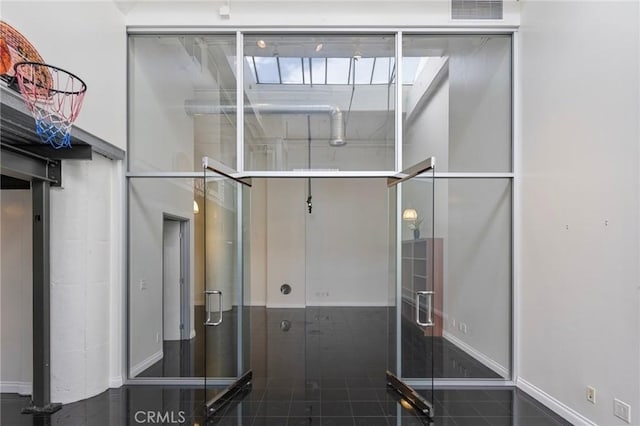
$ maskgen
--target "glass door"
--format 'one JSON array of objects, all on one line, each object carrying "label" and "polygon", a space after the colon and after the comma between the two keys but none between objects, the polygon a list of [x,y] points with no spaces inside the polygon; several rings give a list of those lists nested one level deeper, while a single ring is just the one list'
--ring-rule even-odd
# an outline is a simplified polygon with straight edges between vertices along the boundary
[{"label": "glass door", "polygon": [[441,307],[442,293],[440,268],[436,267],[436,254],[439,244],[434,238],[434,174],[435,158],[430,158],[411,167],[388,181],[390,204],[390,220],[391,264],[396,266],[394,275],[390,280],[395,291],[395,312],[389,315],[390,345],[391,351],[387,375],[387,383],[402,406],[418,416],[433,418],[434,338],[442,329]]},{"label": "glass door", "polygon": [[205,327],[205,335],[203,353],[207,417],[217,414],[223,406],[246,391],[251,384],[250,355],[250,311],[244,300],[249,300],[248,253],[250,180],[234,178],[236,172],[205,157],[203,198],[204,232],[203,262],[204,266],[204,288],[202,294],[204,302],[203,322]]}]

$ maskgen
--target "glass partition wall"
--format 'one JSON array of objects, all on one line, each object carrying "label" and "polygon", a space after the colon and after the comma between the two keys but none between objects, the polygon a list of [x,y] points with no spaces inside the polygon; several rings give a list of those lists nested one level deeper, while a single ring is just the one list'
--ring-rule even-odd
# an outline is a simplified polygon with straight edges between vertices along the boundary
[{"label": "glass partition wall", "polygon": [[395,35],[297,35],[251,34],[244,36],[244,169],[250,171],[393,171],[395,167]]},{"label": "glass partition wall", "polygon": [[248,254],[249,196],[236,182],[214,172],[202,173],[203,157],[210,156],[224,166],[235,168],[237,161],[236,138],[236,39],[234,35],[202,35],[167,34],[130,36],[129,41],[129,112],[128,187],[128,361],[129,378],[150,383],[176,381],[188,385],[207,385],[207,401],[215,400],[233,382],[247,372],[250,346],[242,337],[248,336],[249,313],[244,307],[244,300],[251,298],[244,284],[248,279],[244,257]]},{"label": "glass partition wall", "polygon": [[[414,84],[403,88],[402,150],[404,167],[411,165],[416,157],[432,156],[436,157],[434,232],[436,246],[435,269],[439,287],[437,317],[441,322],[434,338],[434,378],[459,383],[471,380],[502,380],[512,378],[512,259],[513,158],[512,137],[512,43],[510,35],[403,35],[403,64],[418,64]],[[403,254],[403,274],[407,274],[410,261]],[[404,377],[417,377],[408,365]]]},{"label": "glass partition wall", "polygon": [[[380,334],[380,357],[394,374],[415,384],[424,379],[461,384],[503,382],[512,378],[512,212],[513,208],[512,75],[512,40],[510,35],[365,33],[328,32],[319,34],[263,32],[223,34],[130,34],[129,43],[128,227],[128,367],[131,380],[168,380],[224,386],[246,372],[251,362],[260,363],[264,354],[250,352],[250,312],[260,306],[268,319],[271,307],[293,299],[297,308],[312,306],[339,310],[343,322],[361,321],[348,316],[371,308],[367,318],[386,332]],[[286,290],[279,281],[275,288],[261,275],[250,281],[251,253],[258,254],[257,262],[268,262],[269,245],[261,240],[251,248],[250,237],[263,238],[249,219],[254,213],[272,236],[279,225],[286,234],[291,223],[271,223],[264,199],[250,204],[251,191],[233,179],[201,168],[205,155],[245,176],[298,177],[297,181],[269,183],[269,197],[295,197],[304,229],[301,277]],[[399,189],[386,190],[386,178],[428,157],[435,157],[436,173],[402,183]],[[310,333],[326,316],[317,309],[300,317]],[[327,338],[307,333],[307,351]],[[408,324],[417,319],[426,322],[431,313],[435,327]],[[279,320],[279,334],[297,331]],[[428,217],[423,200],[431,200],[432,216]],[[306,360],[322,362],[317,353]],[[364,291],[354,283],[370,283]]]}]

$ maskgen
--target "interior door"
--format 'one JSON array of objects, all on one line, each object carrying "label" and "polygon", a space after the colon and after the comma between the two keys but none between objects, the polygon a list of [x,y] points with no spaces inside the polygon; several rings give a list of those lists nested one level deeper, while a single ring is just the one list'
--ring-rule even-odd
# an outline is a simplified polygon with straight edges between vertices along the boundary
[{"label": "interior door", "polygon": [[248,268],[249,200],[250,180],[237,178],[235,171],[210,159],[204,158],[204,205],[201,210],[204,215],[204,286],[203,295],[204,305],[203,320],[205,327],[204,351],[206,408],[208,416],[217,414],[222,407],[245,391],[251,384],[250,355],[250,312],[244,301],[249,299],[249,280],[246,272]]},{"label": "interior door", "polygon": [[402,405],[417,415],[428,419],[434,417],[433,390],[434,366],[434,333],[440,323],[436,301],[442,298],[437,283],[434,250],[436,246],[434,232],[434,180],[435,158],[428,158],[388,180],[390,205],[390,234],[392,265],[396,264],[395,275],[391,280],[395,295],[395,310],[389,317],[389,327],[391,339],[387,383]]}]

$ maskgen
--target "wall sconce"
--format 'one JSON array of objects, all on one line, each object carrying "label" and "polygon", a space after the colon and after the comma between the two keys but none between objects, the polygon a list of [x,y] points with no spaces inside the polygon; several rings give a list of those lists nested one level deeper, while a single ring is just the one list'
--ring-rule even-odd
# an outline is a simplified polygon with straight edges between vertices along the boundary
[{"label": "wall sconce", "polygon": [[199,206],[197,202],[197,201],[194,200],[193,203],[193,212],[194,214],[198,214],[199,212]]},{"label": "wall sconce", "polygon": [[412,208],[408,208],[403,211],[402,218],[405,221],[409,222],[408,227],[411,231],[412,229],[414,239],[420,239],[420,226],[423,220],[421,217],[420,219],[416,210]]}]

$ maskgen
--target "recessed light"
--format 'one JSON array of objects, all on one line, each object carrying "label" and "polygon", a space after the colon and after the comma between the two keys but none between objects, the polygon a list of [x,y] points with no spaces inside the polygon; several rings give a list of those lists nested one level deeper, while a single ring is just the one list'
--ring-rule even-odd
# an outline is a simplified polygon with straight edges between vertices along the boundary
[{"label": "recessed light", "polygon": [[265,41],[261,39],[262,40],[258,40],[257,43],[256,43],[259,48],[263,48],[263,50],[266,46],[266,42]]},{"label": "recessed light", "polygon": [[316,52],[320,52],[323,48],[323,43],[318,43],[315,49]]}]

